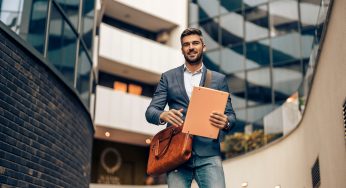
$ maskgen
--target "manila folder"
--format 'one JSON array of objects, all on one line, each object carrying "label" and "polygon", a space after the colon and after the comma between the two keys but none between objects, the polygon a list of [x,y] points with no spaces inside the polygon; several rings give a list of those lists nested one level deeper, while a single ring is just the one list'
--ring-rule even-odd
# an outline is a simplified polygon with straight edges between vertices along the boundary
[{"label": "manila folder", "polygon": [[224,113],[226,106],[229,93],[208,88],[204,87],[194,87],[192,93],[189,104],[186,116],[184,123],[182,132],[191,134],[215,139],[218,137],[219,129],[211,124],[209,119],[212,112],[215,111],[219,112]]}]

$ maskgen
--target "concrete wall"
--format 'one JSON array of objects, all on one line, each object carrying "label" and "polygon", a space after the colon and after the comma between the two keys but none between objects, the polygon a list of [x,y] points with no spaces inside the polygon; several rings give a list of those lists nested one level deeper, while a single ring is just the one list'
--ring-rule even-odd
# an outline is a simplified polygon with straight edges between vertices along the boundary
[{"label": "concrete wall", "polygon": [[334,4],[327,33],[319,61],[315,70],[315,75],[310,94],[303,118],[297,128],[289,135],[265,147],[251,153],[224,162],[224,167],[226,179],[227,187],[238,188],[244,182],[248,182],[248,187],[257,188],[267,188],[279,185],[283,188],[305,188],[312,187],[311,169],[316,159],[319,158],[321,182],[321,188],[327,188],[336,187],[340,188],[346,186],[346,156],[343,119],[342,115],[342,105],[346,98],[346,84],[345,80],[346,70],[346,26],[344,18],[346,17],[346,1],[342,0],[334,0]]},{"label": "concrete wall", "polygon": [[50,65],[30,46],[7,28],[4,24],[0,23],[0,187],[88,187],[90,176],[90,164],[93,134],[94,130],[89,113],[77,95],[75,90],[66,84],[56,70]]}]

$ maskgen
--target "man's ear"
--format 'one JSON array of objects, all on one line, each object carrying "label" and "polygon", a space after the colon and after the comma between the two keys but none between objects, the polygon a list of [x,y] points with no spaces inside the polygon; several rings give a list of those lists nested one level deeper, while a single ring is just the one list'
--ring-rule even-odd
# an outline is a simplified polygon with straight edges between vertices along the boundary
[{"label": "man's ear", "polygon": [[203,42],[203,52],[207,51],[206,50],[206,46]]}]

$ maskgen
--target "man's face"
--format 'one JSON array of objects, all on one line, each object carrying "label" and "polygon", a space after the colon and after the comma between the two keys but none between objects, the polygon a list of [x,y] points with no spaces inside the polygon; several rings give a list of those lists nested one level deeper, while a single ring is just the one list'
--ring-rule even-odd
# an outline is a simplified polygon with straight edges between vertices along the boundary
[{"label": "man's face", "polygon": [[203,52],[204,52],[206,48],[199,35],[190,35],[183,37],[181,43],[182,41],[182,52],[186,61],[191,64],[196,64],[200,62],[202,58]]}]

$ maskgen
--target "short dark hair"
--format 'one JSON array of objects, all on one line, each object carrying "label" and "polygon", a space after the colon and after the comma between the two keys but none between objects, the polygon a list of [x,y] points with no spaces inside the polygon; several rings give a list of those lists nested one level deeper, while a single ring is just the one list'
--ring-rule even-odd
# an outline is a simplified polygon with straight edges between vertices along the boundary
[{"label": "short dark hair", "polygon": [[180,40],[182,41],[183,38],[190,35],[197,35],[201,37],[202,43],[203,41],[202,37],[203,37],[201,30],[200,30],[196,28],[188,28],[184,30],[181,35]]}]

